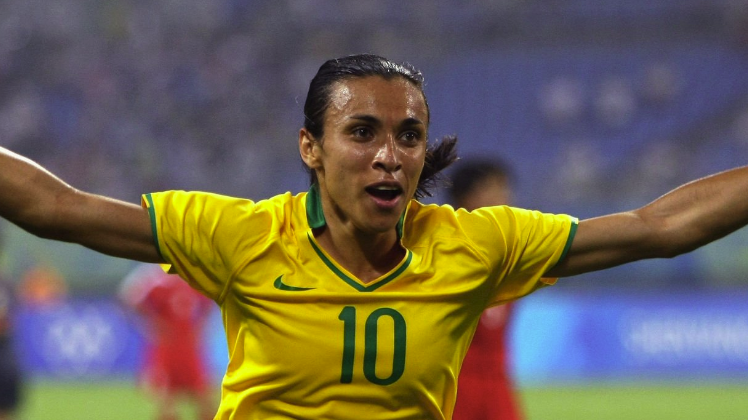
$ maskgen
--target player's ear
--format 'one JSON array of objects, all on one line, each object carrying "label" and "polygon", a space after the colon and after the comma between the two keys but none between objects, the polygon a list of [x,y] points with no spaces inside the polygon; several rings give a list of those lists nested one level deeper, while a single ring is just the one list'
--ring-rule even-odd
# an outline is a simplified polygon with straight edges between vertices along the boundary
[{"label": "player's ear", "polygon": [[301,128],[299,135],[299,150],[301,158],[308,167],[313,170],[317,169],[321,167],[321,163],[319,155],[320,150],[318,142],[306,128]]}]

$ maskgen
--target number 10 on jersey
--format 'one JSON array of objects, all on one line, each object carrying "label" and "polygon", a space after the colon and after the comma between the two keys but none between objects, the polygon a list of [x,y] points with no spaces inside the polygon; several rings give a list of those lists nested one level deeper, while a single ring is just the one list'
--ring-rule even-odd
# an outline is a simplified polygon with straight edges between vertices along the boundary
[{"label": "number 10 on jersey", "polygon": [[[364,376],[369,382],[380,385],[389,385],[400,379],[404,372],[406,352],[406,325],[404,317],[397,311],[391,308],[378,308],[368,315],[364,324],[364,353],[363,372]],[[345,306],[338,317],[343,323],[343,353],[340,383],[351,383],[353,379],[356,348],[357,318],[357,309],[352,306]],[[390,375],[383,378],[378,377],[376,372],[377,358],[377,351],[379,344],[379,329],[378,320],[383,317],[388,317],[392,319],[394,331],[392,367]]]}]

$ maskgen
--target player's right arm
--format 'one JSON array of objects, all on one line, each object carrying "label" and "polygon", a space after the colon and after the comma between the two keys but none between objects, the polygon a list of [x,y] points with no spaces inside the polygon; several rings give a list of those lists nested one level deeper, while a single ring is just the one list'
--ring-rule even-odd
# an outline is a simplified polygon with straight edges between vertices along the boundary
[{"label": "player's right arm", "polygon": [[148,211],[137,205],[77,190],[31,160],[0,147],[0,216],[38,237],[75,243],[109,255],[147,262],[163,262],[155,246]]}]

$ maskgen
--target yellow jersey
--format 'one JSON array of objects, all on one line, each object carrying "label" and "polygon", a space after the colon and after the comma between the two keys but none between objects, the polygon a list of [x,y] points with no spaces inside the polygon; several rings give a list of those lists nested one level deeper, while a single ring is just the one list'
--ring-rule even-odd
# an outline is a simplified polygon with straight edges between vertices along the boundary
[{"label": "yellow jersey", "polygon": [[317,419],[449,419],[454,406],[459,369],[482,311],[489,306],[516,299],[554,281],[541,276],[560,260],[571,244],[577,220],[567,215],[554,215],[503,206],[468,211],[411,200],[396,229],[407,254],[395,269],[375,280],[365,284],[333,260],[317,242],[311,230],[326,225],[316,187],[294,196],[288,193],[258,202],[200,192],[173,191],[143,195],[143,204],[149,211],[158,250],[176,273],[220,305],[230,359],[222,383],[222,397],[215,419]]}]

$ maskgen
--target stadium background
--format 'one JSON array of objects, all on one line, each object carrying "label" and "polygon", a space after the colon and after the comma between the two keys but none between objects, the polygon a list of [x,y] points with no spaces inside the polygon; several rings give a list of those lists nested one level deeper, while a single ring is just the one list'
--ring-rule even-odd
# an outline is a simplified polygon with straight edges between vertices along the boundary
[{"label": "stadium background", "polygon": [[[140,193],[168,189],[204,190],[254,198],[307,189],[296,144],[308,82],[324,59],[351,53],[373,52],[423,69],[432,116],[430,138],[457,133],[462,156],[497,154],[510,160],[518,172],[517,205],[585,217],[638,207],[680,183],[746,162],[748,155],[748,2],[741,0],[539,0],[326,2],[322,1],[170,0],[160,2],[72,0],[6,0],[0,3],[0,144],[34,159],[77,188],[137,203]],[[650,261],[568,279],[521,302],[515,330],[515,365],[532,418],[615,418],[616,414],[636,418],[740,418],[748,409],[738,396],[748,388],[748,234],[745,229],[693,253],[670,260]],[[31,377],[26,415],[32,419],[64,418],[56,404],[90,407],[108,399],[96,393],[110,385],[113,404],[128,400],[142,339],[114,299],[118,284],[134,263],[95,254],[80,247],[41,241],[3,222],[0,226],[5,248],[0,256],[0,272],[18,283],[36,267],[51,269],[67,284],[66,304],[51,312],[23,306],[17,330],[24,365]],[[209,335],[211,361],[218,377],[225,359],[218,317]]]}]

